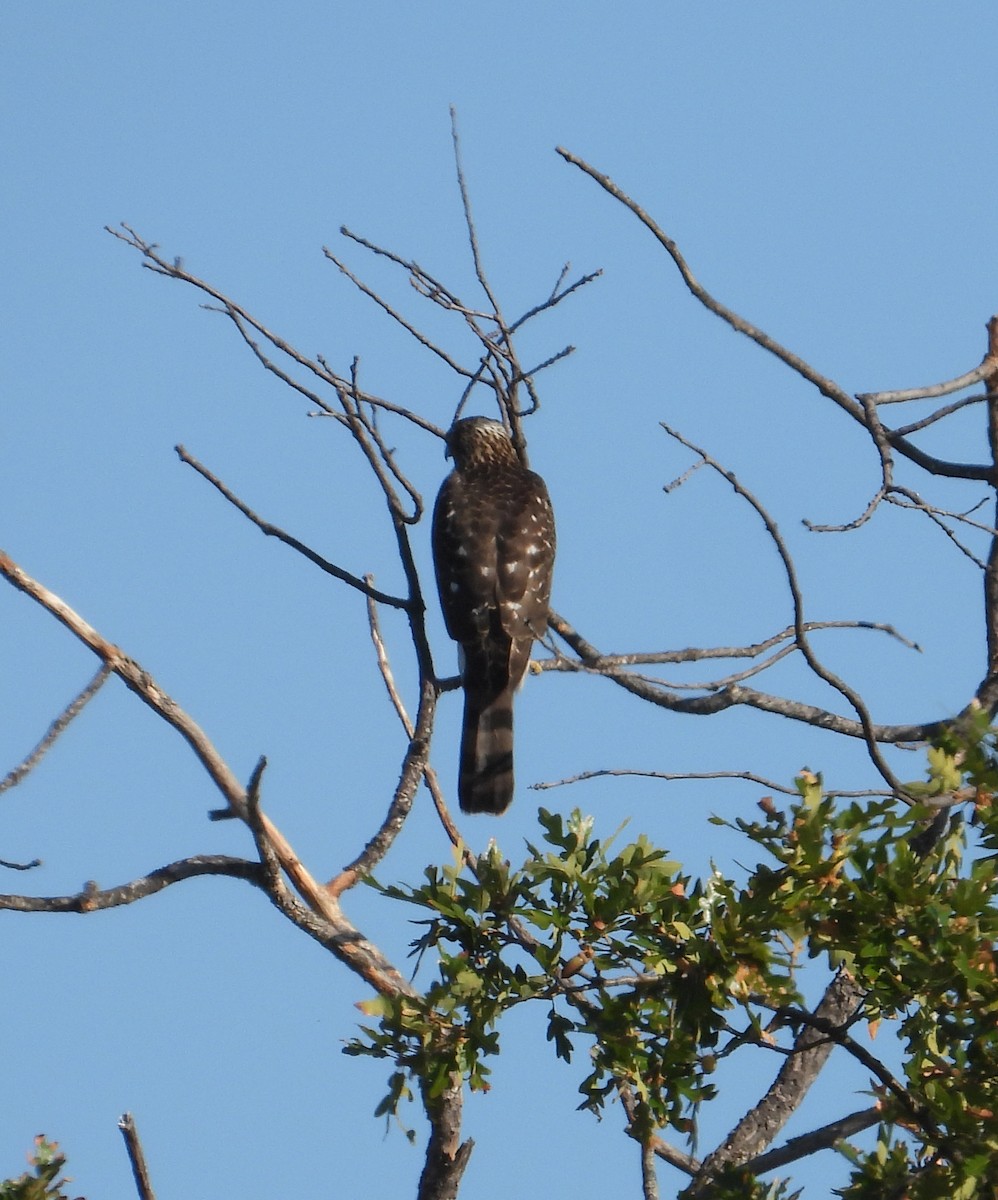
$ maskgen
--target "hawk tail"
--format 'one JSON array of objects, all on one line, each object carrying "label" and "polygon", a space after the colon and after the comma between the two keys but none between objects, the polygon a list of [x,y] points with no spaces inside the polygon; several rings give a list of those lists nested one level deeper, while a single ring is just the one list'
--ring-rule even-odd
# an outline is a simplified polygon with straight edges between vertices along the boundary
[{"label": "hawk tail", "polygon": [[485,696],[466,689],[459,771],[458,790],[460,806],[463,812],[500,814],[506,810],[513,798],[513,689],[508,687]]}]

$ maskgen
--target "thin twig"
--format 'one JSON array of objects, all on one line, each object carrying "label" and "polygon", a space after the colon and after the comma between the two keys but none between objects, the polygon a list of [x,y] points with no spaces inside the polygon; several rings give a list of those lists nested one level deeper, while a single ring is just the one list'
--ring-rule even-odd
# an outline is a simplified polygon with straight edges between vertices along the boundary
[{"label": "thin twig", "polygon": [[22,863],[4,859],[0,859],[0,868],[3,868],[18,871],[26,871],[35,869],[42,865],[42,859],[36,858],[28,862]]},{"label": "thin twig", "polygon": [[[795,797],[799,795],[797,789],[748,771],[668,772],[630,768],[604,768],[580,772],[572,776],[555,781],[539,782],[530,785],[531,790],[546,790],[600,778],[623,777],[647,778],[667,782],[691,782],[729,780],[748,782],[778,793]],[[827,789],[825,795],[851,799],[890,795],[894,793],[875,789],[848,791],[838,791]]]},{"label": "thin twig", "polygon": [[390,501],[397,516],[405,524],[416,524],[421,520],[424,510],[422,496],[397,464],[395,450],[386,444],[379,428],[377,408],[368,404],[358,386],[359,360],[355,358],[351,365],[350,388],[356,407],[357,418],[361,421],[382,462],[412,502],[412,510],[407,512],[399,502],[393,488]]},{"label": "thin twig", "polygon": [[[227,299],[222,305],[201,305],[205,310],[219,312],[231,320],[245,343],[263,367],[290,388],[306,398],[327,416],[338,416],[331,404],[296,379],[272,360],[263,350],[258,342],[249,333],[249,324],[241,311]],[[335,386],[336,376],[330,371],[325,382],[331,386]],[[325,371],[325,364],[320,364]]]},{"label": "thin twig", "polygon": [[[612,179],[563,147],[557,147],[556,152],[599,184],[608,194],[628,208],[651,233],[672,259],[689,291],[708,311],[712,312],[737,332],[745,336],[773,355],[808,382],[860,424],[866,426],[866,416],[863,406],[833,380],[824,376],[807,362],[712,296],[693,274],[675,242],[669,238],[645,210],[622,190]],[[894,431],[886,430],[887,436],[895,450],[930,473],[946,477],[990,481],[993,469],[990,464],[971,464],[950,462],[929,454]]]},{"label": "thin twig", "polygon": [[601,277],[603,273],[602,267],[580,278],[559,293],[558,289],[569,268],[567,263],[552,293],[548,299],[530,309],[510,325],[508,331],[511,336],[517,332],[519,328],[538,315],[550,309],[583,287]]},{"label": "thin twig", "polygon": [[912,422],[907,425],[897,427],[893,430],[897,436],[908,436],[912,433],[920,431],[966,407],[985,402],[989,397],[988,393],[977,393],[943,406],[920,420]]},{"label": "thin twig", "polygon": [[360,279],[340,260],[324,247],[324,254],[361,292],[372,300],[389,316],[411,335],[419,344],[434,354],[459,375],[466,378],[470,377],[472,372],[462,366],[443,349],[435,344],[382,297]]},{"label": "thin twig", "polygon": [[881,484],[862,513],[852,521],[845,524],[835,525],[819,525],[804,519],[803,523],[811,532],[851,532],[861,527],[870,520],[892,488],[893,472],[892,448],[874,403],[869,397],[862,397],[866,427],[879,454],[881,465]]},{"label": "thin twig", "polygon": [[[549,628],[579,656],[575,668],[607,679],[641,699],[674,712],[702,716],[707,716],[741,705],[788,718],[813,727],[855,738],[865,738],[865,732],[861,722],[816,706],[737,685],[728,686],[715,693],[697,697],[680,696],[648,683],[613,665],[605,666],[605,656],[561,615],[552,610],[549,616]],[[950,725],[948,719],[902,725],[873,725],[872,730],[878,741],[885,744],[920,743],[931,740]]]},{"label": "thin twig", "polygon": [[263,519],[238,497],[207,467],[187,451],[183,445],[178,444],[174,448],[180,460],[193,469],[215,488],[222,496],[267,536],[273,537],[295,550],[326,573],[366,595],[388,606],[405,610],[409,603],[406,599],[390,595],[374,589],[373,596],[368,586],[361,578],[350,573],[330,562],[281,528]]},{"label": "thin twig", "polygon": [[70,895],[43,897],[16,895],[0,895],[0,909],[22,912],[63,912],[88,913],[123,906],[155,894],[176,883],[206,875],[232,877],[262,887],[262,877],[259,864],[241,858],[224,855],[197,855],[176,861],[127,883],[104,889],[91,882],[78,893]]},{"label": "thin twig", "polygon": [[471,210],[470,197],[463,168],[456,110],[452,105],[450,111],[451,128],[455,165],[467,231],[477,279],[490,303],[496,321],[504,335],[504,339],[508,344],[508,330],[503,319],[500,307],[491,287],[484,269],[475,224]]},{"label": "thin twig", "polygon": [[[428,733],[433,721],[427,710],[427,697],[434,689],[423,687],[419,719],[415,725],[410,718],[395,684],[373,601],[368,600],[369,629],[375,648],[380,672],[393,705],[409,740],[399,783],[394,792],[385,817],[362,851],[325,886],[331,895],[338,896],[372,871],[388,852],[402,829],[412,807],[420,777],[425,779],[429,788],[431,776],[439,794],[439,784],[427,761],[429,748]],[[435,701],[430,701],[430,712]]]},{"label": "thin twig", "polygon": [[341,226],[339,233],[378,256],[383,257],[404,269],[409,275],[410,284],[420,295],[448,312],[455,312],[464,317],[466,323],[478,341],[491,351],[494,347],[489,335],[481,326],[480,321],[487,321],[494,324],[493,314],[480,312],[467,305],[439,280],[414,261],[408,259],[357,234],[345,226]]},{"label": "thin twig", "polygon": [[[407,736],[411,741],[415,732],[413,722],[397,689],[382,633],[375,603],[368,599],[369,628],[377,659],[379,670],[393,707]],[[424,771],[424,780],[448,839],[456,847],[463,846],[462,838],[450,814],[435,768],[427,761]],[[367,580],[373,579],[368,575]]]},{"label": "thin twig", "polygon": [[[676,430],[662,422],[662,426],[669,435],[696,455],[730,484],[738,495],[748,503],[762,521],[783,565],[784,574],[791,596],[794,614],[795,640],[806,662],[814,674],[840,693],[853,708],[860,722],[870,759],[887,784],[901,796],[905,795],[903,786],[895,777],[880,751],[872,719],[865,703],[857,691],[822,663],[812,649],[806,633],[803,612],[803,597],[794,563],[788,548],[771,515],[751,492],[745,488],[733,472],[723,467],[704,450],[691,442]],[[885,461],[884,470],[888,472],[888,465]]]},{"label": "thin twig", "polygon": [[91,680],[81,691],[52,722],[42,739],[20,764],[11,770],[0,782],[0,793],[20,783],[38,763],[72,721],[84,708],[110,676],[111,670],[106,664],[102,664]]},{"label": "thin twig", "polygon": [[[599,660],[600,666],[621,666],[663,664],[676,664],[721,659],[754,658],[795,637],[795,627],[789,626],[779,632],[761,641],[742,646],[688,647],[677,650],[601,654]],[[922,653],[922,646],[900,633],[893,624],[861,620],[833,620],[829,621],[806,621],[803,626],[806,632],[833,630],[867,630],[883,633],[910,649]],[[570,659],[545,659],[536,664],[538,670],[578,670],[578,662]]]},{"label": "thin twig", "polygon": [[[961,521],[966,520],[958,514],[947,513],[926,502],[914,491],[903,487],[895,487],[887,500],[899,507],[909,508],[922,512],[953,544],[957,550],[982,570],[986,570],[986,564],[956,536],[955,532],[945,523],[944,517]],[[986,527],[976,522],[965,521],[969,525],[994,533]]]},{"label": "thin twig", "polygon": [[293,345],[267,327],[250,313],[207,282],[185,270],[179,260],[168,261],[159,254],[155,245],[142,239],[132,227],[123,222],[120,227],[126,232],[105,225],[105,230],[114,237],[140,252],[145,260],[143,265],[154,273],[184,282],[209,296],[221,306],[224,313],[232,318],[236,316],[254,329],[274,347],[293,361],[328,385],[334,382],[327,371],[297,350]]},{"label": "thin twig", "polygon": [[514,377],[512,382],[528,381],[545,369],[569,356],[575,352],[575,346],[569,345],[550,356],[532,368],[524,371]]}]

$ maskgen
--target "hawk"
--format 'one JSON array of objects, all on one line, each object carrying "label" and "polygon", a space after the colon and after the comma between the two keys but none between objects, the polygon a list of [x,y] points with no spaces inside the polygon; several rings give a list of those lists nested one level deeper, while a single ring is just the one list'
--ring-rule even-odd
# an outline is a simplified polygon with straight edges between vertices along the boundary
[{"label": "hawk", "polygon": [[454,458],[454,469],[442,484],[433,512],[432,543],[438,591],[448,633],[458,643],[464,700],[458,791],[462,811],[502,814],[513,797],[513,696],[525,676],[534,640],[546,632],[555,546],[554,517],[544,480],[521,464],[506,428],[499,422],[479,416],[456,421],[447,437],[447,456]]}]

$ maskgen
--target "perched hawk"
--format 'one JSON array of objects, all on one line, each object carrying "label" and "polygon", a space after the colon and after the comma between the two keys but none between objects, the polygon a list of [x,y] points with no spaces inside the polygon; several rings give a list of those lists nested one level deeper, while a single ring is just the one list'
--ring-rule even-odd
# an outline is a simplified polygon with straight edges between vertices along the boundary
[{"label": "perched hawk", "polygon": [[513,797],[513,696],[527,672],[533,640],[546,632],[555,546],[555,530],[552,508],[543,479],[523,466],[502,423],[481,416],[456,421],[447,437],[447,452],[456,465],[440,489],[433,515],[432,543],[438,590],[448,633],[458,644],[465,700],[458,791],[462,811],[502,814]]}]

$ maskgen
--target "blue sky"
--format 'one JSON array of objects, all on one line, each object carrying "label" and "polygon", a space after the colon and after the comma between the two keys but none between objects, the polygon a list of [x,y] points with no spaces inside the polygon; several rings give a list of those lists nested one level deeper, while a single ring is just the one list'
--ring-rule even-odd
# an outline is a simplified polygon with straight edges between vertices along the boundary
[{"label": "blue sky", "polygon": [[[819,647],[886,721],[939,718],[963,706],[984,670],[975,570],[927,527],[894,510],[849,537],[807,535],[799,521],[846,522],[861,512],[878,481],[876,455],[839,412],[692,302],[667,258],[631,216],[553,152],[561,143],[613,176],[678,241],[698,277],[719,297],[854,392],[935,382],[976,365],[998,297],[998,233],[994,220],[995,11],[990,4],[687,5],[290,3],[282,5],[9,2],[0,52],[5,168],[0,194],[7,301],[0,331],[0,433],[4,449],[0,546],[142,664],[198,719],[241,778],[267,753],[266,807],[318,876],[330,875],[359,851],[387,804],[403,743],[373,664],[361,601],[253,529],[175,458],[181,441],[256,509],[347,569],[399,586],[388,525],[343,436],[258,368],[229,327],[179,284],[154,277],[102,227],[124,220],[298,344],[344,370],[357,354],[365,384],[446,424],[461,391],[455,376],[413,346],[322,257],[323,244],[466,354],[463,332],[422,311],[405,281],[338,235],[341,224],[418,261],[463,295],[474,287],[454,175],[447,106],[456,105],[484,259],[508,314],[546,297],[565,262],[604,277],[524,334],[523,358],[540,360],[571,342],[577,353],[541,378],[543,410],[529,428],[532,463],[547,478],[560,523],[554,606],[607,651],[756,641],[790,622],[780,566],[755,516],[705,471],[667,498],[661,488],[691,462],[658,428],[663,419],[709,450],[769,504],[797,555],[811,617],[891,621],[925,648],[919,656],[866,632],[828,636]],[[134,1111],[160,1195],[410,1194],[421,1155],[371,1117],[386,1073],[340,1054],[366,990],[241,884],[205,879],[91,919],[3,916],[5,1085],[0,1103],[0,1173],[14,1172],[36,1132],[61,1139],[81,1195],[131,1195],[116,1117]],[[122,882],[188,853],[251,853],[243,830],[205,821],[217,799],[181,741],[113,681],[28,781],[2,797],[0,858],[45,860],[31,878],[6,876],[2,888],[54,894]],[[508,819],[466,823],[473,845],[495,836],[513,859],[536,832],[534,783],[601,767],[753,770],[787,781],[805,762],[842,786],[868,785],[872,775],[858,751],[786,722],[740,713],[704,722],[647,711],[601,681],[548,674],[530,682],[518,705],[518,799]],[[554,1063],[537,1019],[515,1015],[490,1095],[469,1102],[466,1131],[478,1142],[462,1195],[485,1200],[516,1190],[558,1195],[568,1170],[579,1198],[638,1187],[638,1160],[614,1113],[600,1125],[573,1111],[582,1070]],[[737,860],[739,847],[704,820],[751,810],[758,788],[618,780],[544,793],[543,804],[592,811],[607,834],[627,817],[699,873]],[[25,754],[96,664],[46,616],[8,588],[0,591],[0,771]],[[424,797],[379,877],[410,880],[448,850]],[[399,961],[410,934],[387,904],[365,890],[347,899],[348,915]],[[439,445],[398,434],[416,485],[431,498],[445,470]],[[971,416],[924,444],[976,462],[986,455],[982,426]],[[433,760],[453,787],[459,704],[449,697],[435,737]],[[826,690],[789,665],[772,676],[771,689],[829,703]],[[401,621],[383,618],[400,684],[411,698],[413,675]],[[702,1131],[705,1148],[752,1100],[735,1089]],[[913,472],[905,478],[943,504],[969,508],[975,489],[939,488]],[[823,1121],[864,1103],[830,1091],[814,1110]],[[434,649],[444,665],[453,652],[434,616]],[[810,1172],[821,1196],[835,1161]],[[848,1090],[866,1083],[847,1070],[835,1079]]]}]

